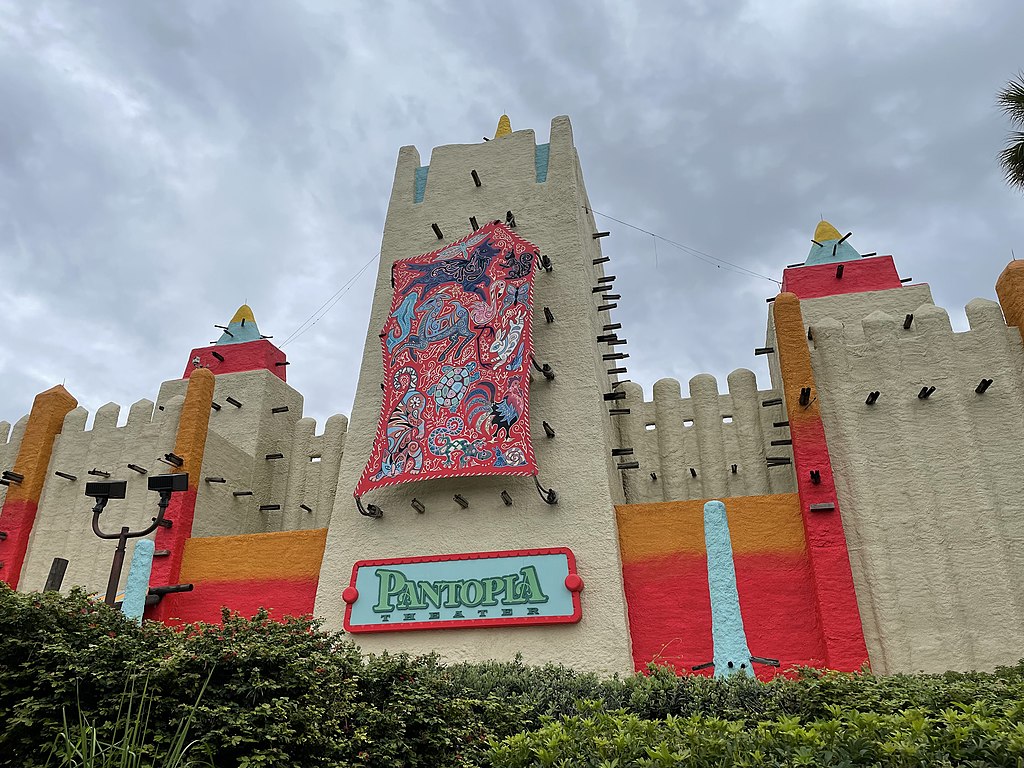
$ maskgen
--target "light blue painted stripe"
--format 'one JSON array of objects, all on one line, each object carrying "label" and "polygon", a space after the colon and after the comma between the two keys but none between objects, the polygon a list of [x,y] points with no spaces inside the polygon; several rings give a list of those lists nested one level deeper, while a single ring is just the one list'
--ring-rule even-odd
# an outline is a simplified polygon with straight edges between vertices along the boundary
[{"label": "light blue painted stripe", "polygon": [[[837,263],[848,261],[859,260],[861,256],[847,241],[841,242],[837,240],[828,240],[819,245],[812,243],[809,254],[805,262],[805,266],[818,264]],[[835,247],[835,255],[832,254]]]},{"label": "light blue painted stripe", "polygon": [[228,331],[223,333],[217,342],[218,346],[242,343],[260,340],[262,337],[255,322],[249,322],[244,325],[240,322],[230,322],[228,326]]},{"label": "light blue painted stripe", "polygon": [[720,501],[709,501],[704,506],[704,525],[712,615],[713,655],[715,666],[715,677],[741,675],[753,677],[738,595],[733,555],[725,505]]},{"label": "light blue painted stripe", "polygon": [[535,160],[536,182],[541,183],[546,182],[548,171],[548,166],[550,150],[550,143],[535,146]]},{"label": "light blue painted stripe", "polygon": [[142,623],[146,598],[148,594],[154,551],[154,542],[149,539],[141,539],[135,544],[124,598],[122,602],[122,611],[128,619],[133,619],[138,625]]},{"label": "light blue painted stripe", "polygon": [[414,203],[419,203],[423,201],[426,187],[429,166],[423,166],[417,168],[415,172],[415,180]]}]

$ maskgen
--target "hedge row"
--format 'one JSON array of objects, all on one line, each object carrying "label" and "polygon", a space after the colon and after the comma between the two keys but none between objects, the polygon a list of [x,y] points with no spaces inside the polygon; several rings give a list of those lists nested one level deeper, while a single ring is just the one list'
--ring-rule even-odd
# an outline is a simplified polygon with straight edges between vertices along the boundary
[{"label": "hedge row", "polygon": [[82,594],[17,594],[0,585],[0,765],[41,766],[59,729],[64,709],[73,716],[79,706],[95,722],[111,728],[127,677],[146,677],[156,694],[152,713],[159,724],[153,746],[158,752],[209,677],[192,732],[217,766],[432,766],[813,764],[818,765],[1008,765],[1024,768],[1024,665],[983,673],[885,677],[809,673],[798,680],[753,681],[679,677],[664,669],[641,675],[608,679],[555,666],[530,667],[519,662],[445,666],[435,658],[388,654],[364,657],[344,635],[320,631],[318,623],[305,618],[276,623],[263,614],[250,619],[227,615],[222,626],[193,625],[177,631],[152,622],[139,627]]}]

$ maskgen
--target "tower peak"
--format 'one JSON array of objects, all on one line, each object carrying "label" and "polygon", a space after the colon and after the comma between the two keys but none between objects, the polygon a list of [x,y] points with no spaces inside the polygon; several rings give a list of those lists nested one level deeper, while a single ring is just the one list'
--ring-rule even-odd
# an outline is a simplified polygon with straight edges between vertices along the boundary
[{"label": "tower peak", "polygon": [[809,265],[844,262],[859,259],[860,255],[831,223],[822,219],[816,226],[810,250],[804,265]]},{"label": "tower peak", "polygon": [[255,323],[255,319],[252,311],[248,304],[242,304],[235,313],[230,322],[234,323],[239,321],[239,323],[243,320],[253,323]]},{"label": "tower peak", "polygon": [[494,135],[495,139],[510,135],[512,131],[510,120],[507,114],[503,114],[500,118]]},{"label": "tower peak", "polygon": [[251,308],[247,304],[243,304],[235,313],[228,325],[216,343],[219,347],[221,345],[236,344],[262,339]]},{"label": "tower peak", "polygon": [[842,236],[834,226],[823,218],[816,227],[813,239],[819,242],[823,242],[827,240],[839,240]]}]

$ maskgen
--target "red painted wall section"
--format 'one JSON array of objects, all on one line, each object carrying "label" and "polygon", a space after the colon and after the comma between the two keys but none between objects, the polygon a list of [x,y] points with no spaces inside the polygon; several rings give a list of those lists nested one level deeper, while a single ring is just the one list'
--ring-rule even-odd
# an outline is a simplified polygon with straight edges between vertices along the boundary
[{"label": "red painted wall section", "polygon": [[[826,650],[826,665],[832,669],[857,670],[868,660],[847,546],[826,439],[817,400],[817,391],[799,299],[791,293],[782,293],[774,300],[773,309],[776,331],[776,349],[778,353],[791,436],[800,505],[818,615]],[[811,390],[807,406],[800,404],[801,390],[807,386]],[[831,509],[815,511],[810,507],[817,504],[833,505]],[[819,472],[820,481],[814,484],[810,472]]]},{"label": "red painted wall section", "polygon": [[265,607],[274,618],[308,615],[313,611],[327,531],[319,529],[253,535],[191,539],[186,543],[180,573],[181,582],[194,584],[194,591],[167,595],[162,602],[166,622],[173,624],[197,622],[220,623],[224,607],[248,617]]},{"label": "red painted wall section", "polygon": [[[813,265],[785,269],[782,290],[794,294],[801,299],[808,299],[843,294],[899,288],[901,284],[892,256],[879,256],[844,262]],[[840,264],[843,268],[842,276],[837,278],[837,268]]]},{"label": "red painted wall section", "polygon": [[[651,662],[672,666],[680,673],[690,673],[693,666],[713,660],[713,645],[707,559],[703,528],[703,500],[620,506],[616,509],[635,668],[642,670]],[[817,596],[804,537],[799,498],[797,494],[725,498],[733,549],[738,592],[748,647],[753,655],[779,659],[780,668],[754,665],[758,678],[765,679],[790,672],[795,666],[827,666],[826,646],[816,603]],[[710,668],[700,674],[714,674]]]},{"label": "red painted wall section", "polygon": [[[154,558],[150,581],[151,586],[166,586],[178,584],[185,545],[190,538],[194,519],[198,485],[207,438],[215,378],[208,370],[198,368],[189,381],[179,421],[174,453],[184,460],[183,466],[173,471],[189,473],[188,491],[173,494],[165,518],[172,526],[158,528],[155,537],[155,550],[169,553]],[[145,617],[153,619],[165,619],[167,610],[166,599],[146,609]]]},{"label": "red painted wall section", "polygon": [[[7,535],[0,540],[0,580],[13,588],[18,586],[44,482],[48,471],[54,440],[61,430],[65,416],[78,405],[76,399],[59,384],[35,397],[15,463],[9,470],[23,476],[22,482],[10,482],[0,516],[0,530]],[[29,586],[42,590],[43,584]]]},{"label": "red painted wall section", "polygon": [[[215,374],[222,374],[265,369],[270,371],[286,382],[286,354],[269,341],[262,339],[238,344],[225,344],[193,349],[191,353],[182,378],[187,379],[197,370],[204,368]],[[217,359],[218,354],[223,360]]]}]

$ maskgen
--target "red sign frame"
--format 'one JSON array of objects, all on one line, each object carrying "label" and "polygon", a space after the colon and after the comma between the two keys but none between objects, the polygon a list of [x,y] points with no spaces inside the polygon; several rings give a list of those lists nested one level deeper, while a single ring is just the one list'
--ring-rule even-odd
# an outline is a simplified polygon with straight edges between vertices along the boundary
[{"label": "red sign frame", "polygon": [[[356,561],[353,566],[349,586],[342,592],[346,605],[343,624],[346,632],[357,633],[407,631],[439,629],[457,629],[578,623],[582,617],[582,608],[580,594],[584,586],[582,578],[578,575],[574,553],[568,547],[556,547],[519,550],[511,550],[393,558],[372,559]],[[511,557],[527,557],[564,554],[568,565],[568,574],[565,578],[564,586],[571,596],[573,611],[571,615],[498,617],[471,619],[420,621],[352,625],[350,621],[354,603],[359,597],[356,581],[360,569],[375,566],[491,559]]]}]

